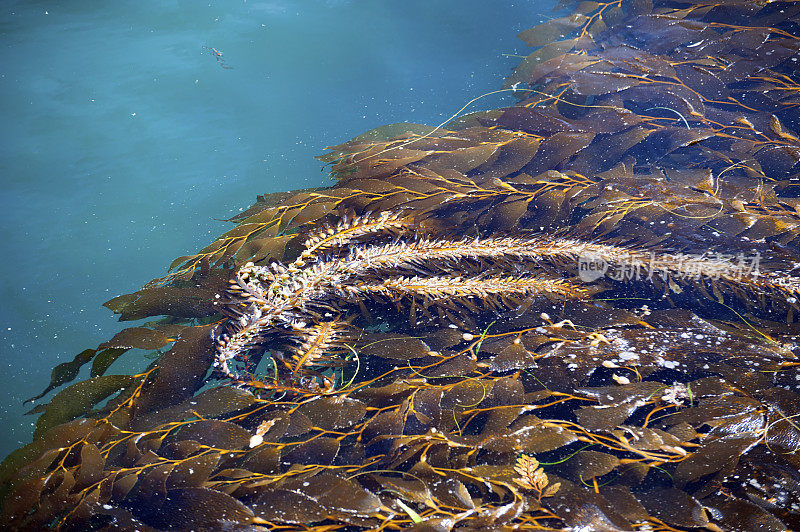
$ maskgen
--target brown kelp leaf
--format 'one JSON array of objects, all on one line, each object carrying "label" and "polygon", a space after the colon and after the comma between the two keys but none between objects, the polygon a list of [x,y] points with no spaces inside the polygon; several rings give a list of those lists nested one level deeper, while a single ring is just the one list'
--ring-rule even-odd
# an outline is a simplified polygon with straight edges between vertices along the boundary
[{"label": "brown kelp leaf", "polygon": [[653,84],[640,84],[625,90],[618,94],[626,100],[636,102],[644,109],[658,108],[674,110],[685,117],[696,116],[692,113],[702,113],[705,107],[699,94],[687,87],[672,85],[665,86]]},{"label": "brown kelp leaf", "polygon": [[[496,121],[497,125],[504,128],[531,133],[535,135],[549,136],[559,132],[580,132],[584,130],[572,121],[566,119],[549,109],[526,107],[509,107]],[[535,145],[538,150],[539,144],[538,140]],[[530,154],[535,155],[536,149]],[[521,164],[517,170],[525,165]],[[531,156],[526,163],[531,160]]]},{"label": "brown kelp leaf", "polygon": [[698,142],[714,135],[713,131],[705,129],[690,129],[669,127],[655,131],[637,145],[635,150],[637,158],[641,164],[655,162],[676,150]]},{"label": "brown kelp leaf", "polygon": [[[627,441],[630,447],[639,450],[665,450],[678,447],[683,443],[681,439],[670,433],[658,429],[624,426],[611,432],[621,441]],[[668,389],[665,393],[670,393]]]},{"label": "brown kelp leaf", "polygon": [[[504,87],[511,87],[515,83],[533,84],[544,80],[550,81],[547,76],[557,70],[559,74],[567,74],[592,64],[596,61],[597,57],[574,54],[573,51],[591,44],[591,39],[587,34],[579,37],[568,39],[545,45],[528,55],[514,70],[513,74],[506,79]],[[550,85],[527,95],[528,99],[524,101],[524,105],[537,105],[541,103],[553,103],[557,101],[558,96],[548,96],[555,92]]]},{"label": "brown kelp leaf", "polygon": [[112,491],[112,497],[115,499],[120,500],[124,498],[129,494],[136,484],[141,470],[135,470],[133,473],[121,475],[117,475],[115,478]]},{"label": "brown kelp leaf", "polygon": [[536,158],[523,168],[523,171],[531,175],[537,175],[547,170],[558,169],[559,165],[565,160],[571,157],[589,145],[593,139],[595,135],[594,133],[568,133],[564,132],[555,134],[543,141],[539,148]]},{"label": "brown kelp leaf", "polygon": [[481,435],[491,436],[492,434],[502,432],[514,421],[518,418],[525,409],[523,406],[515,406],[517,407],[495,408],[489,411],[483,430]]},{"label": "brown kelp leaf", "polygon": [[258,500],[250,505],[255,515],[268,521],[276,521],[280,523],[309,524],[324,519],[327,510],[322,507],[314,496],[309,495],[302,491],[278,489],[263,491]]},{"label": "brown kelp leaf", "polygon": [[491,164],[485,163],[472,171],[470,175],[476,182],[483,182],[492,178],[503,178],[518,171],[532,160],[536,153],[541,140],[527,136],[514,139],[500,146],[495,155],[495,157]]},{"label": "brown kelp leaf", "polygon": [[348,428],[352,426],[363,418],[366,412],[366,406],[363,402],[345,397],[324,397],[306,403],[297,410],[306,415],[313,425],[324,430],[333,430],[337,429]]},{"label": "brown kelp leaf", "polygon": [[248,431],[238,425],[228,422],[216,420],[201,420],[184,426],[178,433],[177,437],[182,440],[192,440],[211,447],[234,450],[243,448],[249,445],[251,435]]},{"label": "brown kelp leaf", "polygon": [[584,130],[592,131],[598,133],[610,133],[621,134],[633,126],[641,125],[644,121],[642,117],[635,113],[624,108],[609,108],[598,109],[588,114],[579,121],[574,121],[581,125]]},{"label": "brown kelp leaf", "polygon": [[485,341],[481,345],[481,350],[497,354],[490,360],[490,366],[494,371],[505,372],[517,369],[524,369],[536,367],[535,356],[527,350],[522,342],[511,336],[502,337]]},{"label": "brown kelp leaf", "polygon": [[615,510],[631,522],[642,522],[648,519],[648,512],[631,492],[627,486],[621,485],[613,485],[609,486],[604,486],[600,488],[600,493],[604,499],[608,501]]},{"label": "brown kelp leaf", "polygon": [[762,167],[764,173],[769,177],[777,179],[791,171],[800,161],[800,147],[794,146],[767,146],[757,151],[754,155],[755,158]]},{"label": "brown kelp leaf", "polygon": [[422,375],[427,378],[446,377],[464,377],[472,373],[477,368],[477,363],[475,359],[468,355],[462,354],[428,368],[418,371],[418,375]]},{"label": "brown kelp leaf", "polygon": [[327,214],[333,211],[332,205],[325,203],[315,203],[304,207],[297,213],[292,216],[285,229],[293,229],[312,222],[316,222]]},{"label": "brown kelp leaf", "polygon": [[112,395],[123,390],[133,384],[136,380],[133,376],[125,375],[109,375],[91,378],[72,385],[54,396],[37,422],[33,437],[36,439],[49,429],[55,426],[72,420],[86,413],[95,405]]},{"label": "brown kelp leaf", "polygon": [[[360,154],[355,156],[355,161],[352,165],[353,174],[352,178],[363,180],[369,179],[376,186],[380,183],[379,178],[385,178],[404,167],[425,158],[430,155],[430,151],[411,149],[407,148],[399,149],[388,148],[369,154]],[[356,184],[349,180],[342,179],[343,183],[346,183],[348,187],[356,187],[361,188],[365,185],[364,181],[360,181]],[[350,165],[346,165],[344,170],[348,171]],[[368,190],[365,186],[364,190]]]},{"label": "brown kelp leaf", "polygon": [[440,505],[450,506],[456,508],[462,508],[466,510],[475,508],[475,504],[465,485],[457,479],[453,478],[443,478],[443,479],[431,482],[428,485],[430,489],[432,498]]},{"label": "brown kelp leaf", "polygon": [[703,527],[709,523],[708,517],[700,502],[683,491],[676,489],[660,489],[637,495],[638,499],[651,515],[674,526],[691,527]]},{"label": "brown kelp leaf", "polygon": [[[561,487],[553,496],[542,499],[542,504],[558,516],[566,523],[575,529],[581,529],[612,532],[632,529],[630,523],[607,501],[599,494],[593,492],[588,488],[561,479]],[[551,482],[556,482],[555,477]]]},{"label": "brown kelp leaf", "polygon": [[288,422],[285,427],[282,422],[282,416],[279,416],[277,421],[264,436],[266,438],[274,432],[277,434],[283,431],[286,438],[291,438],[305,434],[313,430],[313,425],[307,416],[301,412],[295,411],[288,418]]},{"label": "brown kelp leaf", "polygon": [[465,174],[485,163],[490,157],[494,155],[498,148],[496,144],[488,143],[484,145],[458,149],[454,151],[441,154],[433,155],[426,161],[426,166],[430,169],[435,171],[448,170],[454,170]]},{"label": "brown kelp leaf", "polygon": [[208,478],[219,462],[220,458],[219,454],[215,452],[208,452],[206,453],[197,455],[178,462],[171,471],[166,481],[167,489],[179,488],[200,487]]},{"label": "brown kelp leaf", "polygon": [[[538,51],[533,53],[516,68],[514,76],[506,80],[504,87],[510,87],[514,82],[525,81],[534,85],[554,73],[561,76],[574,72],[593,64],[597,61],[597,56],[569,53],[581,39],[571,39],[547,45],[539,50],[550,48],[559,52],[557,53],[547,53],[542,56],[534,56]],[[539,58],[535,63],[528,60],[532,56]],[[538,98],[542,95],[531,95],[531,99]],[[521,72],[519,78],[515,79],[517,72]]]},{"label": "brown kelp leaf", "polygon": [[325,478],[324,483],[326,490],[318,499],[320,504],[334,512],[339,512],[364,516],[370,516],[380,511],[383,507],[379,498],[356,482],[352,480],[343,479],[339,481]]},{"label": "brown kelp leaf", "polygon": [[648,400],[656,396],[657,393],[665,388],[664,384],[656,382],[643,381],[645,382],[636,382],[623,386],[608,386],[579,388],[577,392],[588,397],[596,399],[602,406],[612,406],[625,403],[635,403],[640,400]]},{"label": "brown kelp leaf", "polygon": [[736,466],[738,459],[760,439],[759,435],[745,433],[718,439],[704,444],[687,458],[679,463],[674,474],[675,481],[678,486],[682,486],[689,482],[697,480],[704,476],[721,470],[726,471],[732,471]]},{"label": "brown kelp leaf", "polygon": [[491,217],[490,226],[497,230],[510,229],[516,227],[521,218],[528,212],[528,202],[525,200],[512,200],[510,201],[505,201],[495,205],[491,210]]},{"label": "brown kelp leaf", "polygon": [[60,509],[74,505],[74,498],[69,496],[74,486],[74,477],[71,471],[60,469],[47,476],[48,477],[41,495],[38,511],[30,517],[33,529],[41,529],[45,528],[43,521],[47,521],[49,516],[55,513],[60,513]]},{"label": "brown kelp leaf", "polygon": [[369,443],[375,438],[382,436],[402,434],[405,421],[402,410],[402,408],[398,409],[394,409],[379,413],[370,420],[362,431],[361,437],[365,444]]},{"label": "brown kelp leaf", "polygon": [[529,46],[542,46],[559,40],[567,35],[586,22],[589,19],[584,15],[577,13],[572,15],[551,20],[533,27],[516,35]]},{"label": "brown kelp leaf", "polygon": [[176,419],[184,419],[199,416],[206,418],[214,417],[248,407],[257,401],[251,390],[223,385],[207,389],[196,396],[187,399],[176,405],[165,408],[153,413],[148,416],[148,423],[153,426],[163,423],[167,423]]},{"label": "brown kelp leaf", "polygon": [[525,391],[522,383],[517,377],[503,377],[494,381],[488,400],[488,403],[494,406],[522,405],[525,400]]},{"label": "brown kelp leaf", "polygon": [[783,139],[797,144],[800,143],[800,139],[788,132],[785,127],[780,121],[777,116],[773,115],[770,115],[770,129],[779,137]]},{"label": "brown kelp leaf", "polygon": [[52,370],[50,383],[40,394],[24,401],[24,403],[35,401],[43,397],[52,390],[62,385],[75,379],[79,372],[81,367],[92,359],[98,351],[94,349],[86,349],[75,356],[72,361],[59,364]]},{"label": "brown kelp leaf", "polygon": [[[279,412],[273,412],[259,419],[259,424],[257,428],[262,427],[259,431],[264,442],[279,442],[290,428],[290,426],[296,424],[291,420],[289,415]],[[308,420],[306,416],[299,416],[295,413],[292,418],[296,417]],[[307,427],[311,426],[310,420]],[[266,428],[266,432],[260,433]]]},{"label": "brown kelp leaf", "polygon": [[[20,451],[25,451],[30,449],[35,444],[30,444],[18,450],[10,455],[3,463],[2,489],[0,489],[0,495],[4,498],[18,486],[32,479],[46,477],[46,473],[51,470],[53,463],[63,453],[60,448],[51,449],[43,453],[39,456],[27,459],[25,465],[17,470],[11,470],[17,463],[23,462],[23,459],[28,457],[20,456]],[[34,456],[34,452],[29,452],[29,456]],[[41,443],[41,440],[39,440],[33,443]]]},{"label": "brown kelp leaf", "polygon": [[274,223],[241,223],[234,228],[224,233],[213,243],[201,250],[201,254],[204,254],[209,257],[209,261],[213,264],[218,260],[223,260],[230,255],[228,248],[237,243],[240,245],[245,239],[252,238],[259,236],[275,236],[285,223],[285,222],[278,224]]},{"label": "brown kelp leaf", "polygon": [[110,340],[99,345],[97,349],[99,350],[111,348],[122,348],[126,349],[131,348],[154,350],[159,348],[174,340],[165,336],[159,331],[143,327],[133,327],[122,330],[118,333]]},{"label": "brown kelp leaf", "polygon": [[675,66],[675,69],[678,76],[685,84],[691,87],[707,99],[717,101],[723,101],[727,99],[730,94],[726,86],[712,71],[697,65],[684,64]]},{"label": "brown kelp leaf", "polygon": [[281,452],[278,448],[271,446],[262,446],[256,448],[248,454],[241,462],[242,467],[254,473],[267,474],[273,474],[278,472]]},{"label": "brown kelp leaf", "polygon": [[248,407],[255,403],[256,399],[250,391],[244,389],[227,386],[219,386],[207,389],[183,403],[187,411],[190,410],[204,417],[214,417],[244,408]]},{"label": "brown kelp leaf", "polygon": [[571,75],[573,83],[571,87],[577,94],[588,96],[595,96],[623,90],[639,84],[639,81],[634,77],[619,73],[607,72],[601,72],[580,71]]},{"label": "brown kelp leaf", "polygon": [[154,465],[141,471],[134,486],[125,497],[125,504],[136,516],[145,521],[151,521],[153,517],[157,517],[157,510],[167,495],[167,478],[176,464],[170,463],[160,463],[159,457],[150,451],[143,459],[141,463]]},{"label": "brown kelp leaf", "polygon": [[[349,144],[364,142],[382,142],[397,138],[412,138],[415,136],[428,136],[433,128],[428,125],[414,123],[402,122],[379,126],[360,134],[352,139],[345,145],[330,147],[328,148],[332,150],[342,149]],[[331,160],[324,158],[327,156],[322,156],[318,159],[327,162]]]},{"label": "brown kelp leaf", "polygon": [[90,496],[84,499],[81,505],[84,510],[83,512],[77,511],[70,514],[63,523],[63,529],[85,530],[87,526],[87,518],[95,522],[113,522],[113,525],[120,530],[139,530],[142,532],[152,532],[155,530],[136,517],[128,510],[118,506],[113,506],[107,503],[109,499],[101,497],[96,500]]},{"label": "brown kelp leaf", "polygon": [[487,381],[471,380],[464,380],[454,385],[446,391],[441,400],[441,408],[446,410],[460,408],[472,408],[478,406],[482,401],[488,397],[492,387],[492,381]]},{"label": "brown kelp leaf", "polygon": [[201,318],[211,316],[219,311],[214,304],[216,295],[225,292],[230,274],[224,270],[212,270],[206,274],[198,276],[191,282],[192,286],[178,288],[173,286],[145,288],[133,294],[124,295],[110,300],[103,305],[120,315],[120,321],[136,320],[152,316],[166,315],[178,317],[195,318]]},{"label": "brown kelp leaf", "polygon": [[106,462],[104,457],[95,444],[87,443],[81,447],[80,457],[81,455],[80,466],[75,481],[75,489],[82,489],[94,484],[103,478],[103,470]]},{"label": "brown kelp leaf", "polygon": [[54,427],[32,442],[10,453],[0,464],[0,495],[4,494],[6,490],[12,487],[9,481],[15,474],[20,479],[27,479],[27,475],[41,476],[50,466],[62,447],[66,447],[85,438],[98,424],[97,420],[81,418]]},{"label": "brown kelp leaf", "polygon": [[93,377],[104,375],[113,362],[117,360],[123,354],[129,350],[126,348],[108,348],[97,352],[96,356],[94,358],[90,374]]},{"label": "brown kelp leaf", "polygon": [[716,502],[713,506],[715,514],[721,514],[720,518],[714,520],[731,530],[756,530],[766,532],[784,532],[790,529],[791,521],[789,526],[767,511],[746,501],[736,498]]},{"label": "brown kelp leaf", "polygon": [[266,258],[279,260],[283,259],[284,253],[287,245],[289,241],[297,237],[293,234],[280,236],[261,238],[246,241],[238,250],[236,254],[236,261],[239,265],[248,262],[252,262],[256,263],[262,261]]},{"label": "brown kelp leaf", "polygon": [[531,454],[538,454],[562,447],[577,440],[577,436],[572,432],[560,426],[545,422],[535,416],[528,415],[515,420],[508,429],[508,434],[499,433],[491,447],[500,449],[500,445],[510,444],[519,451]]},{"label": "brown kelp leaf", "polygon": [[236,499],[226,494],[206,488],[181,488],[168,490],[163,504],[153,524],[160,527],[189,530],[218,530],[233,524],[246,525],[252,523],[254,516],[252,510]]},{"label": "brown kelp leaf", "polygon": [[428,356],[430,348],[422,338],[403,335],[397,335],[381,333],[364,334],[359,340],[358,351],[361,355],[371,356],[399,360],[408,360]]},{"label": "brown kelp leaf", "polygon": [[36,509],[40,502],[40,495],[48,478],[47,476],[39,476],[18,484],[15,488],[4,500],[2,516],[0,516],[0,525],[9,530],[18,529],[23,529],[26,518]]},{"label": "brown kelp leaf", "polygon": [[332,464],[338,453],[340,445],[338,440],[334,438],[324,437],[320,437],[290,448],[287,452],[282,453],[281,460],[287,463],[296,464],[319,464],[328,465]]},{"label": "brown kelp leaf", "polygon": [[429,427],[439,427],[442,421],[441,399],[444,392],[438,388],[424,388],[419,390],[413,397],[413,405],[414,419],[418,422],[420,426]]},{"label": "brown kelp leaf", "polygon": [[620,461],[616,456],[603,452],[591,450],[583,450],[576,453],[566,461],[554,468],[554,472],[559,475],[575,481],[586,483],[590,483],[593,478],[600,477],[607,474],[615,469],[620,465]]},{"label": "brown kelp leaf", "polygon": [[589,146],[580,152],[572,162],[573,166],[589,173],[599,173],[606,170],[619,163],[624,154],[650,135],[655,130],[646,127],[638,126],[623,132],[608,134],[597,135]]},{"label": "brown kelp leaf", "polygon": [[[714,388],[712,387],[708,398],[703,398],[692,407],[677,412],[668,418],[670,424],[674,423],[687,422],[695,426],[707,424],[723,435],[727,434],[732,435],[740,434],[744,430],[758,431],[763,427],[764,421],[762,410],[762,403],[756,399],[746,397],[730,395],[713,395]],[[700,393],[708,393],[701,387]]]},{"label": "brown kelp leaf", "polygon": [[[142,422],[147,422],[145,413],[179,403],[191,396],[202,385],[207,371],[213,360],[213,349],[210,334],[215,324],[185,328],[170,350],[159,358],[157,362],[158,370],[156,375],[143,389],[141,394],[137,400],[138,412],[143,417]],[[180,383],[180,387],[176,387],[174,383]]]},{"label": "brown kelp leaf", "polygon": [[182,440],[164,444],[159,450],[159,455],[168,459],[173,459],[182,460],[190,457],[205,449],[203,445],[198,442],[191,440]]},{"label": "brown kelp leaf", "polygon": [[390,493],[408,502],[424,504],[433,506],[431,497],[431,493],[426,483],[420,479],[416,479],[411,477],[406,478],[372,474],[368,478],[377,483],[380,487],[380,493]]},{"label": "brown kelp leaf", "polygon": [[[233,234],[230,236],[243,236],[250,240],[259,237],[269,238],[278,234],[281,228],[281,220],[287,212],[296,209],[296,206],[278,206],[280,207],[269,208],[238,221],[243,226],[257,227],[257,229],[249,234],[245,233]],[[217,242],[210,245],[202,250],[206,252],[211,251],[216,251],[224,244]],[[229,238],[228,242],[232,241]]]},{"label": "brown kelp leaf", "polygon": [[638,408],[636,403],[632,402],[626,402],[618,405],[594,405],[580,408],[575,411],[579,424],[589,430],[608,430],[620,425]]}]

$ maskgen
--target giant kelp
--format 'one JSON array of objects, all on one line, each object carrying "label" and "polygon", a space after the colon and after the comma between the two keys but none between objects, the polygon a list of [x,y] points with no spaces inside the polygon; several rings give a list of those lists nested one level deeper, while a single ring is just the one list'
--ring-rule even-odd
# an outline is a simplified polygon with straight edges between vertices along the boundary
[{"label": "giant kelp", "polygon": [[[75,379],[81,367],[91,363],[91,377],[58,391],[40,411],[33,442],[4,460],[3,524],[13,529],[264,529],[269,530],[412,529],[781,530],[800,527],[800,414],[797,307],[800,219],[798,208],[800,3],[636,1],[563,3],[572,12],[520,34],[535,50],[513,71],[504,90],[520,98],[515,106],[467,115],[435,128],[409,124],[385,126],[331,149],[322,159],[331,165],[334,186],[261,196],[251,208],[232,219],[236,226],[195,255],[176,258],[167,276],[105,304],[124,320],[151,319],[55,368],[46,393]],[[111,363],[132,349],[149,350],[156,358],[137,375],[106,375]]]}]

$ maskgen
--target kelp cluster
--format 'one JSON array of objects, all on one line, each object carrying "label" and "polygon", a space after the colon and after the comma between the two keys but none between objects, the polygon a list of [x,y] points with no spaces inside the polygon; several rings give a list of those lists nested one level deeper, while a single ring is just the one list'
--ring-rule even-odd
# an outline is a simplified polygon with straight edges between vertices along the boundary
[{"label": "kelp cluster", "polygon": [[[435,128],[409,124],[384,125],[323,155],[337,183],[331,187],[267,195],[233,220],[237,225],[197,254],[176,259],[167,276],[105,304],[124,320],[149,320],[55,368],[46,393],[75,379],[83,366],[91,364],[91,378],[69,385],[32,412],[41,413],[32,442],[3,461],[3,525],[11,529],[378,530],[775,530],[800,529],[800,362],[798,352],[800,121],[800,2],[565,1],[571,12],[520,34],[535,50],[512,72],[505,90],[520,98],[515,106],[467,115]],[[132,349],[149,350],[155,359],[137,375],[106,375],[113,362]]]}]

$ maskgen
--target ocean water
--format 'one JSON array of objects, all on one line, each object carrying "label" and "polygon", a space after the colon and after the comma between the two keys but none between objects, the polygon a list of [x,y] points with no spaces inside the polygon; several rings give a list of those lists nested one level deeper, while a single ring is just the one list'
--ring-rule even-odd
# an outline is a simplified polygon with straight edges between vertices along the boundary
[{"label": "ocean water", "polygon": [[[123,325],[101,303],[164,274],[171,259],[197,250],[229,227],[222,220],[251,205],[257,194],[323,185],[329,180],[315,154],[374,127],[404,121],[437,125],[474,97],[496,89],[527,49],[515,34],[550,17],[551,0],[302,0],[202,2],[174,1],[5,1],[0,6],[0,46],[5,57],[0,68],[0,231],[2,291],[1,319],[0,456],[29,441],[35,418],[24,414],[23,400],[39,393],[48,383],[51,368],[110,338]],[[499,95],[480,100],[470,110],[499,107],[513,98]]]}]

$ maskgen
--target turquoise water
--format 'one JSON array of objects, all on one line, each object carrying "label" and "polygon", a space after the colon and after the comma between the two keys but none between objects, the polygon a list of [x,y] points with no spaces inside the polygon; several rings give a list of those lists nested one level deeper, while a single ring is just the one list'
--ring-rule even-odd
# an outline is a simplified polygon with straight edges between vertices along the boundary
[{"label": "turquoise water", "polygon": [[[515,34],[543,20],[552,3],[540,1],[430,0],[159,2],[74,2],[4,2],[0,10],[0,43],[5,57],[0,72],[0,178],[2,182],[2,354],[3,381],[0,387],[0,456],[28,441],[35,418],[23,415],[22,401],[45,388],[52,367],[109,338],[122,327],[101,303],[163,274],[173,258],[197,250],[227,228],[221,220],[250,205],[257,194],[326,184],[327,176],[313,156],[370,128],[398,121],[437,124],[475,96],[498,88],[518,58],[504,55],[528,53]],[[498,107],[500,96],[482,100],[473,109]]]}]

